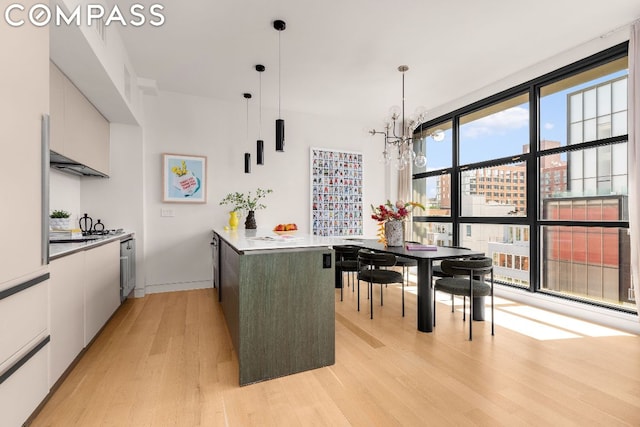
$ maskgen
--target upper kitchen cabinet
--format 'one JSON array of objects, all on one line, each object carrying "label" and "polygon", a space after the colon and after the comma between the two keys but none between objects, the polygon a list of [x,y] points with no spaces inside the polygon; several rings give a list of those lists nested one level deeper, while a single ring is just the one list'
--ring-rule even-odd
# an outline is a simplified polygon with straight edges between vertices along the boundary
[{"label": "upper kitchen cabinet", "polygon": [[50,63],[50,107],[51,115],[50,138],[50,149],[55,152],[104,174],[108,176],[110,167],[109,156],[109,123],[100,113],[75,86],[58,68],[55,64]]}]

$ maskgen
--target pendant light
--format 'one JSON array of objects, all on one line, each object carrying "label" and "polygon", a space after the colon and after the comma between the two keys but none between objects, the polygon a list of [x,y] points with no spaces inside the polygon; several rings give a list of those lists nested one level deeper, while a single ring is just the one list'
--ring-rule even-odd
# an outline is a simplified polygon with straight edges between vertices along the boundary
[{"label": "pendant light", "polygon": [[261,137],[262,117],[262,105],[261,101],[262,97],[261,92],[262,94],[261,85],[262,73],[266,69],[264,65],[259,64],[254,67],[259,73],[259,138],[256,144],[256,160],[258,165],[264,165],[264,142]]},{"label": "pendant light", "polygon": [[[249,141],[249,99],[253,96],[249,93],[244,93],[243,96],[246,100],[246,136],[247,144]],[[251,173],[251,154],[248,152],[244,152],[244,173]]]},{"label": "pendant light", "polygon": [[285,135],[285,125],[284,121],[281,117],[280,103],[281,99],[281,55],[280,36],[281,32],[286,29],[286,23],[281,20],[276,20],[273,22],[273,26],[278,32],[278,118],[276,121],[276,137],[275,141],[276,147],[276,151],[282,152],[284,151]]}]

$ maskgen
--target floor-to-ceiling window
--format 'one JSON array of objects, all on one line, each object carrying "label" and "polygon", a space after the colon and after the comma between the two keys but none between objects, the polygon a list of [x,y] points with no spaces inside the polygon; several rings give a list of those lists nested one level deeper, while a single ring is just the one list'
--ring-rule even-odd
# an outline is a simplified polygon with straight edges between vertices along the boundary
[{"label": "floor-to-ceiling window", "polygon": [[[465,107],[427,123],[419,130],[420,142],[414,149],[427,153],[427,167],[413,171],[413,198],[429,207],[424,214],[414,217],[414,239],[438,245],[455,245],[481,250],[494,260],[495,276],[500,283],[612,307],[635,311],[634,295],[630,285],[629,248],[627,206],[627,47],[623,44],[549,74]],[[438,142],[429,136],[438,130],[444,131],[445,138]]]}]

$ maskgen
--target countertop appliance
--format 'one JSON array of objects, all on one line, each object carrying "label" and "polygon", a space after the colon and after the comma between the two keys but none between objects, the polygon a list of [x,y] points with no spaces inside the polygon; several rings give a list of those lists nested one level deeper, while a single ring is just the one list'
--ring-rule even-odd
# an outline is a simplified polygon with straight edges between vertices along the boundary
[{"label": "countertop appliance", "polygon": [[120,245],[121,250],[120,253],[120,262],[121,266],[120,275],[120,290],[121,302],[127,299],[135,287],[136,281],[136,261],[135,238],[131,238],[122,241]]}]

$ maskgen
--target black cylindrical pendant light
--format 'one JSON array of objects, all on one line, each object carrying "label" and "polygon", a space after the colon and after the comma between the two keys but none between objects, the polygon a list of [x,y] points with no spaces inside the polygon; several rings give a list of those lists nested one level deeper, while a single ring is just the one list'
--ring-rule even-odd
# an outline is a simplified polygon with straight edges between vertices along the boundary
[{"label": "black cylindrical pendant light", "polygon": [[244,172],[247,173],[251,173],[251,154],[247,152],[245,153],[244,154]]},{"label": "black cylindrical pendant light", "polygon": [[262,140],[257,140],[256,148],[257,154],[256,152],[257,164],[259,165],[263,165],[264,163],[264,141]]},{"label": "black cylindrical pendant light", "polygon": [[[246,100],[246,138],[248,143],[249,137],[249,132],[248,128],[249,118],[249,105],[248,107],[249,99],[253,96],[249,93],[244,93],[243,96]],[[251,154],[245,151],[244,156],[244,173],[251,173]]]},{"label": "black cylindrical pendant light", "polygon": [[282,152],[284,151],[285,135],[285,130],[284,121],[281,117],[280,110],[280,103],[281,97],[280,93],[281,85],[281,58],[280,35],[282,31],[286,29],[286,23],[281,20],[275,20],[273,23],[274,28],[278,31],[278,77],[279,81],[278,86],[278,118],[276,121],[276,140],[275,138],[276,151]]},{"label": "black cylindrical pendant light", "polygon": [[277,119],[276,122],[276,151],[283,152],[284,150],[285,128],[285,124],[283,119]]},{"label": "black cylindrical pendant light", "polygon": [[259,64],[254,67],[259,73],[259,138],[256,143],[256,162],[259,166],[264,164],[264,142],[261,137],[261,128],[262,124],[261,117],[261,106],[262,108],[261,100],[262,96],[261,95],[261,79],[262,73],[266,69],[264,65]]}]

